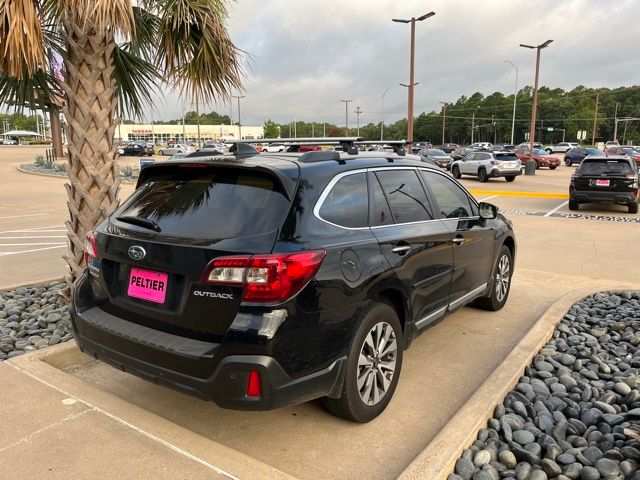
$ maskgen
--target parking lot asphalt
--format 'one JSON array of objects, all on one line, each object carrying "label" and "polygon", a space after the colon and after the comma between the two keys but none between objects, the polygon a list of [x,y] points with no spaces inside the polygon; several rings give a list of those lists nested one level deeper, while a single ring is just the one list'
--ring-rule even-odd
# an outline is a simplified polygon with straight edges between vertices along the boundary
[{"label": "parking lot asphalt", "polygon": [[[71,344],[53,348],[68,360],[56,362],[56,352],[45,363],[29,359],[30,355],[10,361],[21,369],[46,381],[52,388],[62,385],[65,391],[108,412],[117,411],[117,417],[190,454],[209,451],[238,452],[206,460],[232,473],[254,471],[253,478],[265,478],[265,465],[303,479],[395,478],[440,430],[491,373],[551,303],[569,291],[579,288],[605,289],[623,284],[640,289],[640,268],[635,261],[640,255],[636,224],[612,218],[635,219],[621,207],[598,207],[596,211],[579,211],[580,217],[570,216],[564,199],[529,194],[566,194],[572,167],[561,166],[557,171],[539,170],[535,176],[518,178],[511,184],[497,178],[483,184],[474,179],[462,180],[478,199],[496,204],[513,221],[519,247],[511,296],[503,311],[492,313],[463,307],[417,339],[406,354],[398,388],[386,413],[367,425],[354,425],[326,414],[316,402],[269,412],[232,412],[133,377],[86,357]],[[7,188],[0,189],[0,218],[0,231],[25,230],[62,224],[65,214],[64,180],[27,175],[16,171],[15,165],[23,160],[5,160],[0,150],[0,177]],[[59,259],[60,251],[51,250],[0,257],[0,285],[38,280],[39,273],[62,275],[65,266]],[[0,447],[0,465],[18,461],[5,441]],[[117,456],[118,446],[106,440],[103,454]],[[55,452],[69,447],[70,438],[48,447]],[[4,430],[10,425],[0,424],[0,439],[9,437]],[[192,458],[195,478],[202,464]],[[48,213],[43,218],[14,215]],[[131,186],[123,186],[123,196],[131,193]],[[113,432],[123,425],[114,420]],[[156,442],[156,450],[170,447]],[[0,400],[9,394],[0,392]]]}]

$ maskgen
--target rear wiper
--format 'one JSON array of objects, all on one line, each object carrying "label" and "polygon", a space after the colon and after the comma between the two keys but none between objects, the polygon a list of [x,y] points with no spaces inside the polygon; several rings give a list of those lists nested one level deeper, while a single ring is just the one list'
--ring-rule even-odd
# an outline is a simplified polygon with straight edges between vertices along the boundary
[{"label": "rear wiper", "polygon": [[158,232],[162,231],[158,223],[152,220],[137,217],[129,216],[121,216],[116,218],[116,220],[126,223],[128,223],[150,229]]}]

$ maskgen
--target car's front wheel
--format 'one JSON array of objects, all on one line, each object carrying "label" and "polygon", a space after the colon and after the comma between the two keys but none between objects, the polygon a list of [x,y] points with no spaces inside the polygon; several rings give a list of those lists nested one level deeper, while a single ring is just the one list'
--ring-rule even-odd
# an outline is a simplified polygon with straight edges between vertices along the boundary
[{"label": "car's front wheel", "polygon": [[485,169],[483,168],[482,168],[478,170],[478,180],[483,183],[486,183],[489,179],[488,175]]},{"label": "car's front wheel", "polygon": [[555,165],[553,165],[549,167],[551,169],[549,170],[554,170],[558,167]]},{"label": "car's front wheel", "polygon": [[455,166],[451,167],[451,171],[453,178],[458,179],[462,178],[461,177],[461,174],[458,166],[457,165],[453,165]]},{"label": "car's front wheel", "polygon": [[575,211],[579,209],[579,204],[577,201],[569,200],[568,204],[569,210]]},{"label": "car's front wheel", "polygon": [[495,311],[500,310],[505,304],[509,295],[513,270],[513,258],[510,250],[506,245],[502,245],[495,264],[490,281],[491,283],[488,295],[478,298],[475,303],[479,307],[486,310]]},{"label": "car's front wheel", "polygon": [[565,165],[565,166],[570,167],[572,164],[572,162],[568,160],[566,160],[564,161]]},{"label": "car's front wheel", "polygon": [[508,182],[512,182],[514,181],[516,177],[513,175],[507,175],[509,176],[505,176],[505,180]]},{"label": "car's front wheel", "polygon": [[637,214],[638,212],[638,208],[639,206],[637,202],[635,202],[630,204],[629,203],[628,209],[630,214]]},{"label": "car's front wheel", "polygon": [[548,154],[552,154],[553,152],[553,150],[549,148],[545,150]]},{"label": "car's front wheel", "polygon": [[159,155],[163,156],[164,155],[164,151],[163,150],[159,150]]},{"label": "car's front wheel", "polygon": [[398,316],[394,309],[386,303],[375,303],[364,317],[353,339],[350,349],[340,398],[324,398],[324,405],[330,413],[354,422],[365,423],[380,415],[387,406],[393,396],[398,380],[402,364],[404,345],[402,330]]}]

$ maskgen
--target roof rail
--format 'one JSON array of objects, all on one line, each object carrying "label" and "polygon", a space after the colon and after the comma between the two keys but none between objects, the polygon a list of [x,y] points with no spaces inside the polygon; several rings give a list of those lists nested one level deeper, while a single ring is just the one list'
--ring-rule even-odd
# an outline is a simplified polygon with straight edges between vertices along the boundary
[{"label": "roof rail", "polygon": [[404,140],[393,140],[391,141],[362,141],[354,142],[355,145],[386,145],[390,146],[397,155],[405,155],[406,152],[404,146],[413,142],[408,142]]}]

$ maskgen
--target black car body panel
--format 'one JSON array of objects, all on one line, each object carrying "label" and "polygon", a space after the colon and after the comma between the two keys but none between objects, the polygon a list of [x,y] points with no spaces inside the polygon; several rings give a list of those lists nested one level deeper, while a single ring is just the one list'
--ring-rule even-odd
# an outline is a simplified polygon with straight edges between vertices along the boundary
[{"label": "black car body panel", "polygon": [[625,156],[612,157],[614,156],[602,157],[590,156],[583,161],[571,180],[570,187],[570,201],[580,203],[614,203],[624,205],[638,204],[638,191],[639,187],[638,168],[633,160]]},{"label": "black car body panel", "polygon": [[566,152],[564,159],[565,165],[569,166],[574,165],[579,165],[585,157],[591,155],[600,156],[604,156],[604,152],[594,147],[574,147]]},{"label": "black car body panel", "polygon": [[[338,154],[341,161],[304,162],[301,154],[278,153],[255,156],[222,156],[149,165],[142,168],[136,192],[95,231],[96,258],[89,257],[87,268],[75,285],[72,301],[72,323],[76,340],[82,350],[131,374],[213,401],[226,408],[265,410],[324,396],[339,397],[345,362],[355,333],[373,301],[392,304],[403,324],[404,346],[408,346],[421,329],[489,291],[496,251],[507,244],[515,260],[516,242],[509,222],[500,215],[494,219],[480,219],[477,202],[457,183],[439,169],[422,162],[383,152],[355,155]],[[322,251],[322,261],[309,280],[291,296],[275,303],[244,301],[245,287],[234,284],[208,283],[208,267],[223,258],[296,254]],[[156,273],[165,281],[163,302],[134,296],[138,271]],[[247,395],[247,382],[251,371],[261,372],[262,392],[258,399]],[[235,200],[234,189],[244,192]]]}]

